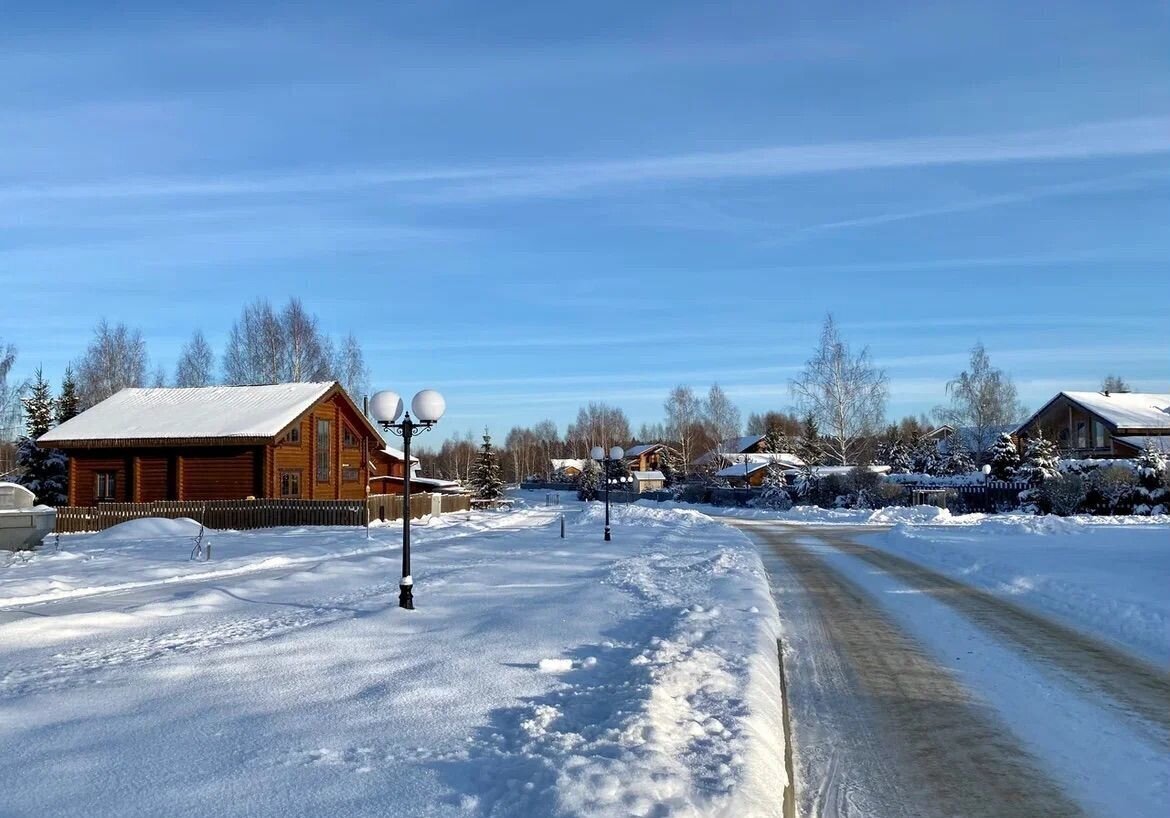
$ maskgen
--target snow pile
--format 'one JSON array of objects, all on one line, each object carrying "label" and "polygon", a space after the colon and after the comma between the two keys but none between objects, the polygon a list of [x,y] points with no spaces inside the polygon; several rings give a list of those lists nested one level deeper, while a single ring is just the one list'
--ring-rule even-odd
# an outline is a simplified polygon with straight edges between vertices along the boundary
[{"label": "snow pile", "polygon": [[[758,554],[747,537],[696,512],[628,507],[613,510],[613,542],[602,541],[602,509],[574,503],[419,524],[413,538],[416,611],[397,608],[399,528],[388,525],[371,531],[337,528],[219,532],[213,539],[223,562],[189,563],[159,541],[64,537],[62,549],[0,574],[0,596],[39,604],[13,603],[0,631],[0,753],[23,773],[5,788],[5,809],[15,814],[89,815],[96,797],[108,815],[241,814],[276,817],[358,814],[399,816],[512,815],[779,815],[784,781],[782,711],[776,650],[778,619]],[[565,540],[560,538],[560,514],[569,516]]]},{"label": "snow pile", "polygon": [[[199,522],[189,518],[141,518],[117,524],[94,535],[89,542],[96,544],[100,543],[187,537],[192,538],[198,536],[202,527]],[[210,535],[211,531],[208,529],[203,532]]]}]

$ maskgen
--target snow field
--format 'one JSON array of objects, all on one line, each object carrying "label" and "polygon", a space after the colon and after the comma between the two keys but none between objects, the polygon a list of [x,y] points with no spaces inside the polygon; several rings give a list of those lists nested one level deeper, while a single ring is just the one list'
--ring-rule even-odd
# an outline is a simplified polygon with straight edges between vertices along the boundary
[{"label": "snow field", "polygon": [[[747,538],[694,512],[628,508],[616,513],[613,543],[602,542],[600,508],[572,506],[453,516],[415,527],[413,564],[418,611],[396,608],[399,528],[354,529],[296,529],[211,533],[216,561],[188,563],[191,538],[68,537],[61,546],[0,568],[0,751],[23,772],[0,795],[2,815],[558,815],[779,815],[784,778],[782,721],[776,651],[777,617],[758,556]],[[568,512],[567,539],[559,539],[560,512]]]}]

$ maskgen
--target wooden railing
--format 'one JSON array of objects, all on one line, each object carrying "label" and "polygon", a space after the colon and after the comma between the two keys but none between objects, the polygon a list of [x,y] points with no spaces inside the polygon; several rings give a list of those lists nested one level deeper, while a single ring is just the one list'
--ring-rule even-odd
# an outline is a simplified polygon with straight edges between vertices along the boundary
[{"label": "wooden railing", "polygon": [[[401,495],[372,495],[364,500],[322,500],[276,499],[209,501],[165,501],[145,503],[101,503],[92,507],[62,506],[57,508],[55,533],[71,533],[100,531],[126,521],[145,518],[190,518],[201,522],[210,529],[241,530],[285,526],[361,526],[374,521],[403,519],[403,499]],[[466,495],[435,495],[442,514],[470,510],[470,498]],[[411,519],[417,519],[432,513],[434,506],[431,494],[418,494],[411,497]]]}]

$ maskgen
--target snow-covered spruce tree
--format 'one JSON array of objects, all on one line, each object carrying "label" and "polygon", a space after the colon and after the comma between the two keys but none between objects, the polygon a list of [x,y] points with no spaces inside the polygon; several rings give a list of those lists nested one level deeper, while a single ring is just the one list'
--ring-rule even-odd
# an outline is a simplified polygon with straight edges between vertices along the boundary
[{"label": "snow-covered spruce tree", "polygon": [[22,470],[19,482],[35,494],[40,502],[51,505],[61,505],[67,502],[67,462],[64,454],[56,449],[40,449],[34,442],[52,427],[54,403],[49,385],[38,367],[35,379],[27,396],[22,399],[26,422],[26,435],[18,441],[17,463]]},{"label": "snow-covered spruce tree", "polygon": [[673,486],[679,479],[674,463],[674,459],[669,449],[663,448],[659,455],[658,466],[664,477],[664,484],[667,488]]},{"label": "snow-covered spruce tree", "polygon": [[1136,492],[1134,513],[1154,515],[1170,513],[1170,486],[1168,486],[1168,458],[1160,451],[1148,444],[1136,461],[1136,471],[1140,487]]},{"label": "snow-covered spruce tree", "polygon": [[77,382],[71,366],[66,368],[62,379],[61,392],[55,402],[54,417],[56,424],[59,425],[79,414],[80,410],[80,397]]},{"label": "snow-covered spruce tree", "polygon": [[485,428],[483,440],[478,457],[472,469],[470,481],[474,497],[481,500],[497,500],[504,497],[504,486],[497,454],[491,442],[491,437]]},{"label": "snow-covered spruce tree", "polygon": [[763,490],[753,503],[755,507],[786,511],[792,507],[792,499],[787,487],[787,483],[784,469],[777,464],[769,464],[763,483]]},{"label": "snow-covered spruce tree", "polygon": [[1022,464],[1016,476],[1030,483],[1030,488],[1020,492],[1021,509],[1031,513],[1040,513],[1050,510],[1044,495],[1043,486],[1045,482],[1060,477],[1058,452],[1054,443],[1042,437],[1029,439],[1025,452]]},{"label": "snow-covered spruce tree", "polygon": [[1021,462],[1017,448],[1009,433],[1001,433],[988,452],[989,464],[991,468],[991,475],[995,480],[1009,481],[1015,478]]},{"label": "snow-covered spruce tree", "polygon": [[810,413],[803,421],[800,435],[794,446],[796,455],[808,466],[822,465],[824,454],[823,446],[815,417]]},{"label": "snow-covered spruce tree", "polygon": [[975,461],[971,453],[959,439],[957,434],[951,438],[949,449],[942,463],[942,472],[947,475],[955,476],[968,474],[975,470]]},{"label": "snow-covered spruce tree", "polygon": [[938,450],[936,443],[930,440],[922,440],[917,443],[909,453],[910,458],[913,464],[913,474],[939,475],[943,473],[943,467],[944,459]]},{"label": "snow-covered spruce tree", "polygon": [[591,458],[587,458],[584,462],[580,473],[577,479],[577,489],[578,499],[588,501],[597,499],[601,473],[600,465]]},{"label": "snow-covered spruce tree", "polygon": [[902,441],[898,440],[882,445],[878,452],[878,462],[890,466],[890,474],[906,474],[914,471],[914,461],[909,450]]}]

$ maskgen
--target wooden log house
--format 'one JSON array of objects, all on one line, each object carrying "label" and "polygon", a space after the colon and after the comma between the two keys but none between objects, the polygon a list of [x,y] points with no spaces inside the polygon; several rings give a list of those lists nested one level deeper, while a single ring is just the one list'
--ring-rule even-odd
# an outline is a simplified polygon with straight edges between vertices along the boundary
[{"label": "wooden log house", "polygon": [[249,498],[361,499],[367,496],[371,452],[384,447],[380,434],[337,382],[243,386],[125,389],[48,432],[37,441],[39,446],[63,450],[69,457],[69,505],[88,506],[101,502],[148,502],[166,500],[225,500]]}]

